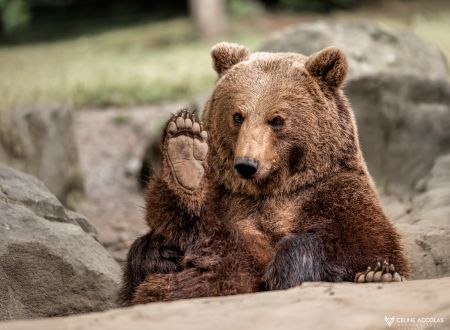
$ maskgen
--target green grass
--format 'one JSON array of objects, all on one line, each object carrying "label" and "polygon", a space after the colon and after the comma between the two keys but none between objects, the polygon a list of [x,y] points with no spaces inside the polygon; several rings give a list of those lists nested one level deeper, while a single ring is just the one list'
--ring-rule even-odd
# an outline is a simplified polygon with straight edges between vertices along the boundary
[{"label": "green grass", "polygon": [[[84,37],[66,41],[4,47],[0,47],[0,89],[2,93],[0,100],[0,109],[10,108],[24,104],[46,103],[67,104],[77,107],[140,104],[191,97],[210,88],[216,77],[212,67],[209,53],[211,44],[197,40],[191,23],[186,19],[176,19],[159,23],[151,23],[111,31],[93,36]],[[256,47],[262,39],[258,35],[250,34],[230,39]]]}]

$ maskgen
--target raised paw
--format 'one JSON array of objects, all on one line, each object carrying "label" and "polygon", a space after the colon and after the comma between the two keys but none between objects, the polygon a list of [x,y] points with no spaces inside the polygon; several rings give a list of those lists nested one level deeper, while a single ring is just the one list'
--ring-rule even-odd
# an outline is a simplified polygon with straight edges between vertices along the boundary
[{"label": "raised paw", "polygon": [[382,262],[384,263],[378,262],[374,268],[368,267],[365,272],[358,272],[355,276],[354,282],[358,283],[384,282],[399,282],[407,280],[397,272],[396,272],[394,264],[389,264],[386,260]]},{"label": "raised paw", "polygon": [[199,187],[203,178],[205,171],[205,163],[208,151],[207,136],[207,132],[203,130],[202,124],[198,122],[194,115],[186,111],[182,111],[171,119],[167,125],[166,129],[165,148],[164,148],[170,169],[175,182],[184,190],[191,193]]}]

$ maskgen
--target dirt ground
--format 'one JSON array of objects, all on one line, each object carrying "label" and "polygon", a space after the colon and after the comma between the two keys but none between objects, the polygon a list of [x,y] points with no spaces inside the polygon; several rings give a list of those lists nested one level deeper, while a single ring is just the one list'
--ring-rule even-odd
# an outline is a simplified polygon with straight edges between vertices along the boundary
[{"label": "dirt ground", "polygon": [[77,204],[77,211],[86,216],[97,229],[100,242],[106,247],[116,260],[120,262],[125,260],[127,250],[136,237],[145,233],[147,228],[144,222],[144,202],[143,195],[138,186],[136,176],[140,160],[148,140],[155,134],[160,134],[162,124],[170,115],[187,106],[184,102],[166,104],[128,109],[119,109],[115,108],[98,110],[84,110],[76,113],[76,137],[79,150],[80,160],[85,179],[85,197]]}]

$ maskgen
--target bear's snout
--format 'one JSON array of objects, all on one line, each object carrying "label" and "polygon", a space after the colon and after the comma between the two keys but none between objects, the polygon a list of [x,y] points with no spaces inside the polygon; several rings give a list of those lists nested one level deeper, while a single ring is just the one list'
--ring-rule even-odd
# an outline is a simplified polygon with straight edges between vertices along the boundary
[{"label": "bear's snout", "polygon": [[251,179],[257,171],[258,167],[258,160],[247,157],[240,157],[235,160],[234,167],[239,174],[245,179]]}]

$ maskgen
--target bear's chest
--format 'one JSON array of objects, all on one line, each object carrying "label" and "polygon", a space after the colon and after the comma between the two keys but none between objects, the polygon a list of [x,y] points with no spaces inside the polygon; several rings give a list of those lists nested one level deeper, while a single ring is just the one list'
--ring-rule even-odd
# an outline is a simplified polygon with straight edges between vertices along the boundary
[{"label": "bear's chest", "polygon": [[292,201],[285,200],[283,201],[274,201],[266,204],[250,216],[252,220],[260,229],[264,233],[272,240],[274,244],[283,237],[291,233],[298,226],[299,209],[297,204]]},{"label": "bear's chest", "polygon": [[244,208],[239,212],[232,212],[231,218],[231,222],[251,253],[262,264],[266,264],[274,257],[276,243],[285,236],[297,230],[301,216],[300,212],[301,208],[301,202],[296,199],[272,199],[246,205],[244,203]]}]

